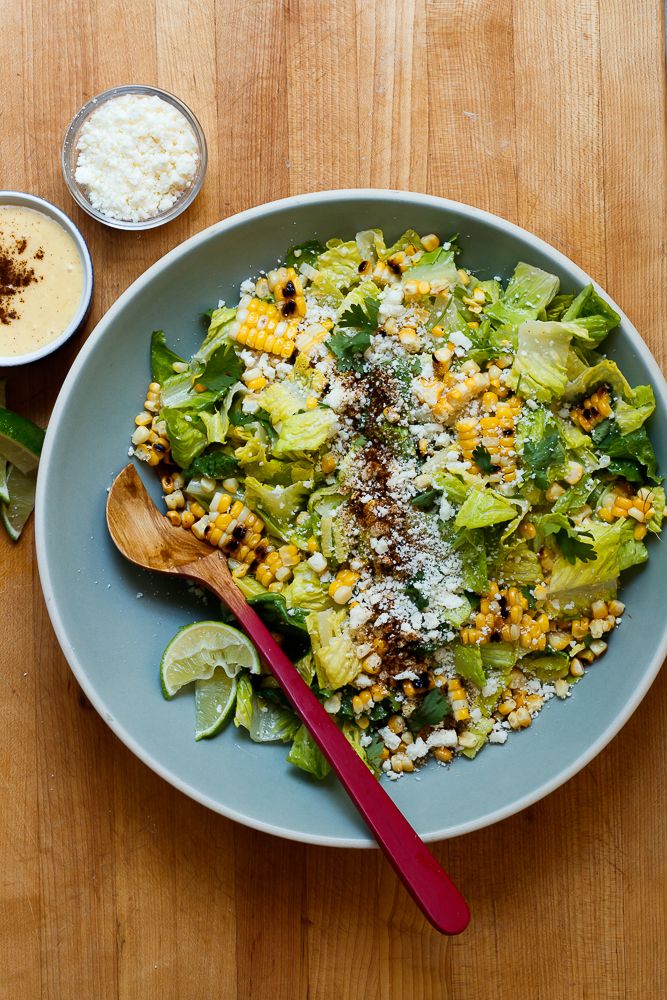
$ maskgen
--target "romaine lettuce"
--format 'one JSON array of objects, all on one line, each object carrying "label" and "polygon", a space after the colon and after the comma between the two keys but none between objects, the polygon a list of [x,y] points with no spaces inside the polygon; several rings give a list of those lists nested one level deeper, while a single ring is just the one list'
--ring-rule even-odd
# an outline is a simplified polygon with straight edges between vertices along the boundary
[{"label": "romaine lettuce", "polygon": [[519,262],[504,292],[498,301],[485,308],[485,314],[495,322],[502,325],[518,325],[527,320],[536,319],[552,300],[558,291],[559,281],[557,276],[523,262]]},{"label": "romaine lettuce", "polygon": [[234,723],[237,728],[244,727],[254,742],[271,742],[275,741],[288,742],[292,741],[301,725],[300,721],[292,711],[265,698],[255,692],[247,674],[241,673],[237,679],[237,696]]},{"label": "romaine lettuce", "polygon": [[322,611],[332,607],[332,603],[327,592],[327,586],[321,582],[320,578],[305,560],[294,567],[292,580],[283,591],[288,608],[297,607],[309,611]]},{"label": "romaine lettuce", "polygon": [[607,334],[619,324],[621,318],[595,290],[592,284],[589,284],[577,295],[561,317],[563,322],[572,324],[575,339],[590,347],[596,347]]},{"label": "romaine lettuce", "polygon": [[352,681],[362,669],[347,627],[348,618],[345,611],[330,610],[319,612],[311,612],[306,619],[307,628],[311,639],[316,666],[319,687],[335,691]]},{"label": "romaine lettuce", "polygon": [[517,514],[516,501],[512,502],[495,491],[487,487],[476,485],[468,489],[467,496],[458,512],[454,523],[456,528],[472,529],[485,527],[514,519]]},{"label": "romaine lettuce", "polygon": [[288,762],[311,774],[319,780],[324,779],[330,771],[330,766],[306,727],[302,725],[297,732],[287,758]]},{"label": "romaine lettuce", "polygon": [[617,396],[632,402],[634,392],[614,361],[605,358],[591,367],[587,367],[573,378],[571,376],[564,390],[563,394],[566,400],[574,400],[588,395],[595,389],[603,384],[608,384]]},{"label": "romaine lettuce", "polygon": [[609,525],[587,520],[583,526],[592,536],[592,542],[595,552],[595,558],[586,562],[576,561],[572,564],[563,556],[559,556],[555,559],[549,586],[549,599],[558,601],[561,609],[574,612],[588,609],[595,599],[609,599],[615,596],[620,571],[619,552],[621,541],[621,520]]},{"label": "romaine lettuce", "polygon": [[278,438],[273,447],[273,455],[277,458],[285,458],[304,452],[317,451],[333,434],[337,426],[337,416],[331,409],[318,408],[302,413],[294,414],[283,421],[281,425]]},{"label": "romaine lettuce", "polygon": [[458,281],[457,269],[454,260],[454,254],[452,250],[445,250],[442,246],[424,254],[415,265],[406,269],[401,280],[404,286],[409,280],[427,281],[434,286],[448,287],[455,285]]},{"label": "romaine lettuce", "polygon": [[208,442],[206,431],[199,414],[182,409],[163,407],[160,411],[160,419],[165,422],[173,460],[182,468],[188,468],[195,458],[200,455],[206,449]]},{"label": "romaine lettuce", "polygon": [[173,366],[174,363],[183,363],[183,359],[168,347],[166,343],[166,339],[164,331],[160,330],[152,332],[150,349],[151,355],[151,371],[153,380],[161,384],[168,379],[173,377],[175,373]]},{"label": "romaine lettuce", "polygon": [[290,541],[294,530],[294,523],[297,515],[304,507],[309,490],[299,481],[287,487],[279,485],[271,486],[261,482],[252,476],[247,476],[245,480],[245,499],[250,509],[259,514],[273,533],[286,541]]},{"label": "romaine lettuce", "polygon": [[344,242],[339,239],[334,239],[327,242],[327,250],[318,256],[315,266],[319,273],[313,280],[311,286],[311,294],[327,296],[339,300],[343,299],[343,292],[359,282],[360,278],[358,271],[358,267],[361,262],[359,250],[355,241]]},{"label": "romaine lettuce", "polygon": [[530,320],[521,324],[518,333],[518,345],[512,369],[515,390],[518,395],[547,403],[559,398],[563,393],[567,384],[567,359],[572,334],[568,328],[561,323]]},{"label": "romaine lettuce", "polygon": [[480,647],[475,645],[468,645],[456,644],[454,647],[454,664],[456,672],[460,677],[471,682],[481,689],[486,685],[486,676],[483,668]]},{"label": "romaine lettuce", "polygon": [[615,406],[616,423],[622,435],[626,435],[640,428],[655,409],[655,399],[652,387],[648,385],[634,387],[632,402],[627,402],[623,399],[619,399]]},{"label": "romaine lettuce", "polygon": [[268,412],[274,427],[289,417],[305,409],[306,401],[306,395],[293,380],[286,380],[279,382],[275,382],[263,390],[256,399],[262,409]]},{"label": "romaine lettuce", "polygon": [[193,357],[192,361],[205,365],[217,349],[228,342],[227,335],[229,329],[236,316],[236,309],[223,306],[213,311],[206,336],[200,348]]}]

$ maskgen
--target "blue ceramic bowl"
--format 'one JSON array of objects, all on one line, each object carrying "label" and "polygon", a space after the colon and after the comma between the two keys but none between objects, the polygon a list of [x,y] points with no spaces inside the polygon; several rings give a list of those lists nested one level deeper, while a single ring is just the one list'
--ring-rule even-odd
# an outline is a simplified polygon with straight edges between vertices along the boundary
[{"label": "blue ceramic bowl", "polygon": [[[422,232],[460,233],[465,262],[483,277],[508,276],[520,258],[559,275],[565,288],[579,290],[589,279],[575,264],[534,236],[501,219],[468,206],[428,196],[395,191],[355,190],[309,194],[258,207],[216,224],[170,252],[123,293],[88,339],[65,381],[50,421],[40,467],[36,508],[36,536],[40,574],[49,614],[66,658],[85,693],[121,740],[150,767],[192,798],[243,824],[299,841],[350,847],[369,847],[373,841],[333,778],[319,785],[286,763],[284,745],[255,745],[231,725],[213,741],[193,742],[193,697],[188,693],[167,704],[161,695],[158,668],[163,647],[180,625],[211,616],[211,607],[190,594],[184,584],[137,570],[118,555],[107,534],[104,516],[106,489],[127,460],[129,436],[149,379],[149,336],[153,329],[165,328],[169,342],[187,356],[202,339],[201,313],[222,298],[233,302],[242,278],[275,264],[289,246],[316,237],[348,236],[375,225],[383,228],[390,241],[410,226]],[[667,633],[661,588],[667,571],[667,549],[653,543],[649,564],[628,575],[622,595],[629,608],[606,656],[591,669],[567,702],[551,700],[530,730],[514,735],[504,746],[488,746],[473,763],[464,759],[447,769],[431,763],[414,778],[388,785],[389,793],[426,841],[450,837],[494,823],[545,796],[585,766],[622,727],[648,690],[667,652]],[[652,382],[659,403],[650,428],[662,469],[667,469],[667,388],[659,368],[634,327],[624,318],[605,346],[633,384]]]}]

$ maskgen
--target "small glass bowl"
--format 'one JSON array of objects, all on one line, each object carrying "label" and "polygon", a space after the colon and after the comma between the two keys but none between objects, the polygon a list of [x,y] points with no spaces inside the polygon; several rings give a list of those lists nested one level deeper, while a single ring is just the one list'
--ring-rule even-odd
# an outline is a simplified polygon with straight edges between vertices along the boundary
[{"label": "small glass bowl", "polygon": [[[141,85],[128,85],[111,88],[94,97],[81,108],[69,125],[64,136],[61,158],[64,178],[72,196],[81,208],[98,221],[109,227],[122,230],[146,230],[160,226],[172,220],[182,213],[195,199],[202,187],[207,167],[207,144],[201,125],[191,110],[175,96],[163,90],[154,87]],[[196,174],[191,184],[183,193],[177,202],[167,210],[149,219],[136,222],[111,218],[103,214],[91,205],[84,188],[74,179],[78,157],[77,142],[82,126],[103,103],[126,94],[157,96],[181,112],[194,133],[198,148],[198,164]]]}]

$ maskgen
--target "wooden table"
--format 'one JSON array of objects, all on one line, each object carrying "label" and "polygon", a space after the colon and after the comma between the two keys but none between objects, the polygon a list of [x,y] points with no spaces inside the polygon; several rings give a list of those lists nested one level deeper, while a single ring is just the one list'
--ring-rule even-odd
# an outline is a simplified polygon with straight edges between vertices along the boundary
[{"label": "wooden table", "polygon": [[[9,405],[45,423],[64,376],[86,334],[127,284],[174,245],[223,216],[283,195],[318,189],[366,185],[421,190],[475,204],[529,228],[565,252],[610,290],[662,360],[667,312],[664,31],[661,0],[369,0],[155,0],[51,3],[1,0],[2,186],[50,197],[77,220],[89,242],[97,274],[94,314],[83,336],[40,364],[9,373]],[[13,1000],[238,998],[242,1000],[477,998],[640,1000],[667,996],[666,739],[667,677],[663,675],[625,729],[592,765],[545,801],[490,829],[441,845],[436,851],[472,903],[473,923],[463,938],[445,940],[428,927],[377,854],[303,847],[246,830],[186,799],[137,761],[97,716],[76,685],[56,642],[42,603],[30,527],[17,547],[0,538],[2,627],[0,638],[0,997]],[[75,208],[60,177],[59,152],[64,127],[80,105],[96,91],[127,82],[153,83],[175,92],[195,109],[209,138],[210,162],[204,190],[188,213],[164,229],[133,236],[101,228]]]}]

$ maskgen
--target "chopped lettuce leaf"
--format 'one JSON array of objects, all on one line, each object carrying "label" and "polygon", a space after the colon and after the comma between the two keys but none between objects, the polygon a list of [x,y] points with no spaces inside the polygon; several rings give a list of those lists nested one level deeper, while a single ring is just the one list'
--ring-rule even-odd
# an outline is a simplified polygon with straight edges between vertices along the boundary
[{"label": "chopped lettuce leaf", "polygon": [[349,241],[345,243],[339,239],[334,239],[327,242],[327,250],[318,256],[314,265],[319,273],[313,280],[311,287],[311,292],[316,295],[321,295],[341,300],[344,292],[360,280],[358,269],[361,259],[357,245],[355,241]]},{"label": "chopped lettuce leaf", "polygon": [[477,485],[469,489],[466,497],[455,519],[455,527],[471,529],[485,527],[514,519],[517,512],[515,504],[488,487]]},{"label": "chopped lettuce leaf", "polygon": [[406,247],[411,245],[417,248],[421,246],[419,234],[414,230],[408,229],[399,237],[397,241],[386,250],[384,259],[392,256],[400,251],[404,251]]},{"label": "chopped lettuce leaf", "polygon": [[161,330],[152,332],[150,349],[151,355],[151,371],[153,380],[161,384],[173,377],[175,373],[173,367],[173,363],[183,363],[183,359],[168,347],[166,343],[166,339],[164,331]]},{"label": "chopped lettuce leaf", "polygon": [[665,510],[665,503],[666,505],[665,490],[661,487],[653,487],[651,493],[651,503],[654,510],[654,514],[650,521],[648,526],[650,531],[657,534],[661,532]]},{"label": "chopped lettuce leaf", "polygon": [[486,677],[482,662],[480,647],[475,645],[466,645],[456,644],[454,647],[454,662],[456,673],[462,678],[471,682],[481,689],[486,685]]},{"label": "chopped lettuce leaf", "polygon": [[302,413],[293,414],[281,423],[278,439],[273,446],[273,453],[276,458],[282,458],[303,452],[310,452],[318,450],[329,438],[333,433],[337,425],[337,416],[332,410],[320,408]]},{"label": "chopped lettuce leaf", "polygon": [[618,555],[619,569],[623,571],[631,567],[645,562],[648,558],[648,551],[643,541],[634,538],[635,521],[629,520],[622,524],[620,535],[620,543]]},{"label": "chopped lettuce leaf", "polygon": [[247,674],[241,673],[237,679],[237,696],[234,723],[238,728],[242,727],[246,729],[254,742],[271,742],[275,741],[290,742],[295,736],[301,724],[299,720],[292,711],[265,698],[256,693]]},{"label": "chopped lettuce leaf", "polygon": [[469,759],[473,759],[482,748],[486,742],[490,733],[494,727],[494,723],[492,719],[483,717],[477,721],[470,724],[467,728],[467,732],[475,736],[476,740],[475,744],[470,747],[467,746],[461,751],[463,755]]},{"label": "chopped lettuce leaf", "polygon": [[306,399],[306,393],[302,391],[297,383],[292,380],[284,380],[270,385],[261,392],[257,398],[259,406],[268,413],[274,426],[276,426],[289,417],[305,409]]},{"label": "chopped lettuce leaf", "polygon": [[304,507],[309,490],[299,481],[287,487],[279,485],[270,486],[248,475],[245,480],[245,498],[247,505],[265,521],[270,531],[286,541],[290,540],[294,530],[294,523],[297,515]]},{"label": "chopped lettuce leaf", "polygon": [[310,613],[306,620],[308,630],[312,643],[319,687],[335,691],[352,681],[360,673],[361,665],[347,627],[348,617],[345,611],[330,610]]},{"label": "chopped lettuce leaf", "polygon": [[355,313],[351,307],[365,307],[361,311],[361,329],[368,327],[371,332],[375,332],[378,326],[377,317],[379,306],[378,300],[380,295],[380,289],[373,280],[365,280],[350,290],[345,297],[337,310],[339,325],[346,327],[356,327],[360,325],[354,322]]},{"label": "chopped lettuce leaf", "polygon": [[186,468],[206,449],[208,442],[206,431],[199,414],[176,408],[163,407],[160,412],[160,419],[165,421],[173,459],[181,468]]},{"label": "chopped lettuce leaf", "polygon": [[521,324],[518,333],[518,345],[512,369],[515,389],[518,395],[547,403],[563,395],[567,382],[567,359],[572,334],[568,328],[561,323],[530,320]]},{"label": "chopped lettuce leaf", "polygon": [[547,655],[539,656],[535,658],[529,657],[525,657],[521,663],[521,667],[527,674],[535,676],[542,682],[551,682],[564,677],[568,674],[570,663],[569,657],[564,653],[555,653]]},{"label": "chopped lettuce leaf", "polygon": [[236,315],[236,309],[223,306],[213,311],[206,336],[200,348],[193,357],[193,362],[205,364],[218,348],[228,343],[227,336],[228,330]]},{"label": "chopped lettuce leaf", "polygon": [[423,254],[417,263],[409,268],[403,273],[402,280],[403,285],[410,280],[427,281],[432,285],[446,287],[457,285],[458,276],[454,258],[454,251],[446,250],[441,246],[434,250]]},{"label": "chopped lettuce leaf", "polygon": [[655,399],[652,387],[649,384],[633,388],[633,398],[631,402],[627,402],[623,399],[619,399],[615,407],[616,423],[622,435],[626,435],[640,428],[655,409]]},{"label": "chopped lettuce leaf", "polygon": [[562,316],[562,321],[568,323],[572,322],[575,338],[587,346],[596,347],[612,329],[619,325],[620,317],[595,290],[592,284],[588,284],[575,298]]},{"label": "chopped lettuce leaf", "polygon": [[355,238],[360,255],[363,260],[384,260],[387,254],[385,241],[382,230],[377,228],[358,232]]},{"label": "chopped lettuce leaf", "polygon": [[297,269],[304,263],[314,266],[318,257],[325,252],[325,248],[318,240],[310,240],[301,244],[291,247],[286,254],[285,261],[287,267],[292,267]]},{"label": "chopped lettuce leaf", "polygon": [[505,680],[516,663],[518,658],[518,649],[517,644],[504,642],[486,644],[480,647],[482,666],[483,671],[487,674],[491,671],[493,671],[501,674]]},{"label": "chopped lettuce leaf", "polygon": [[212,413],[202,411],[199,415],[204,424],[206,430],[207,440],[209,444],[220,443],[224,443],[229,422],[225,420],[221,412],[216,410]]},{"label": "chopped lettuce leaf", "polygon": [[499,546],[495,575],[503,584],[521,587],[538,583],[543,578],[538,556],[524,540],[508,545]]},{"label": "chopped lettuce leaf", "polygon": [[320,780],[324,779],[330,771],[330,766],[306,727],[302,725],[297,732],[287,758],[288,762],[297,766]]},{"label": "chopped lettuce leaf", "polygon": [[614,361],[605,358],[591,367],[585,368],[573,378],[569,371],[569,380],[564,389],[563,394],[566,400],[574,400],[589,395],[595,389],[603,384],[608,384],[617,396],[629,401],[633,400],[633,390]]},{"label": "chopped lettuce leaf", "polygon": [[552,300],[558,291],[559,285],[558,277],[526,263],[519,262],[504,292],[498,301],[485,308],[485,314],[495,322],[504,325],[518,325],[527,320],[536,319]]},{"label": "chopped lettuce leaf", "polygon": [[285,588],[283,592],[288,608],[297,607],[309,611],[322,611],[332,607],[332,603],[327,592],[327,586],[321,582],[320,578],[305,560],[293,568],[293,579]]}]

